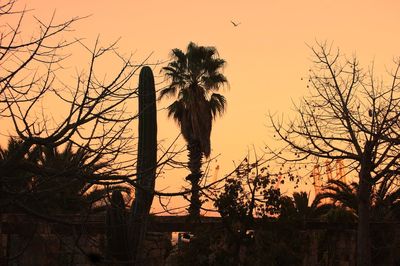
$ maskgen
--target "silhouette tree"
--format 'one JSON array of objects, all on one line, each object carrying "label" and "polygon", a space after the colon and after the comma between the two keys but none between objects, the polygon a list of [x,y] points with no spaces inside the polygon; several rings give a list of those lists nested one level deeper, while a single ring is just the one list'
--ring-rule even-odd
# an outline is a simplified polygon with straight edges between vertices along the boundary
[{"label": "silhouette tree", "polygon": [[[385,182],[381,182],[374,185],[372,191],[370,200],[371,202],[371,218],[376,221],[400,220],[400,189],[396,186],[391,186]],[[358,199],[357,195],[358,191],[358,184],[354,182],[348,184],[339,180],[329,180],[326,186],[324,187],[324,191],[317,196],[320,200],[325,199],[330,199],[334,205],[337,205],[348,210],[353,213],[356,218],[358,211]],[[394,182],[394,179],[390,180]]]},{"label": "silhouette tree", "polygon": [[[91,158],[88,152],[81,148],[74,148],[73,142],[68,142],[60,153],[58,147],[36,146],[32,153],[38,152],[39,156],[37,161],[38,167],[46,169],[40,176],[36,174],[33,178],[31,186],[32,186],[33,201],[38,208],[51,213],[81,213],[85,214],[105,210],[105,204],[108,199],[110,190],[104,186],[96,186],[93,182],[96,178],[97,174],[110,166],[105,162],[101,162],[101,157]],[[125,191],[129,191],[129,188],[125,186],[113,186],[113,190]],[[49,170],[55,171],[49,174]]]},{"label": "silhouette tree", "polygon": [[294,192],[292,197],[286,196],[282,196],[280,199],[280,206],[279,217],[285,219],[304,220],[311,219],[315,219],[319,218],[327,213],[331,208],[330,204],[325,204],[321,202],[321,197],[316,196],[313,201],[310,201],[309,194],[303,191],[299,192]]},{"label": "silhouette tree", "polygon": [[295,107],[299,118],[290,121],[285,127],[283,120],[278,120],[270,116],[272,125],[282,141],[287,143],[292,153],[304,158],[314,156],[319,158],[344,159],[350,169],[358,174],[358,190],[357,194],[358,202],[357,265],[371,265],[370,225],[371,205],[371,197],[373,185],[387,178],[396,178],[391,173],[398,169],[398,162],[400,155],[398,151],[398,143],[393,132],[398,131],[399,103],[399,78],[400,60],[395,61],[395,67],[389,84],[377,80],[372,69],[366,70],[361,69],[357,58],[347,59],[341,55],[339,50],[333,51],[331,46],[324,44],[319,44],[311,48],[314,56],[314,68],[310,69],[309,84],[312,88],[310,97],[304,98],[299,105]]},{"label": "silhouette tree", "polygon": [[167,77],[170,79],[170,84],[165,88],[161,90],[159,98],[161,99],[168,96],[178,97],[168,108],[168,116],[173,118],[180,126],[182,134],[187,143],[187,148],[189,152],[189,159],[188,166],[191,172],[186,178],[191,184],[191,195],[189,211],[189,216],[194,219],[198,218],[200,214],[201,201],[199,191],[200,188],[199,183],[202,173],[201,168],[203,155],[207,157],[210,155],[210,137],[213,118],[223,113],[226,107],[226,100],[224,96],[216,92],[227,82],[226,77],[220,72],[225,64],[225,60],[218,58],[218,54],[215,47],[211,47],[199,46],[192,42],[188,44],[186,52],[176,48],[171,51],[172,62],[162,69]]},{"label": "silhouette tree", "polygon": [[[117,41],[104,46],[98,38],[93,45],[89,45],[80,39],[66,34],[80,18],[75,18],[59,23],[53,15],[47,22],[29,15],[32,11],[18,10],[14,0],[0,3],[0,12],[2,33],[0,37],[0,118],[2,122],[2,134],[20,139],[13,146],[13,152],[3,153],[0,162],[0,201],[1,215],[4,209],[13,211],[17,209],[28,216],[51,222],[75,226],[77,222],[58,218],[55,213],[71,208],[75,211],[84,209],[105,195],[105,191],[92,189],[97,186],[115,186],[123,183],[136,186],[136,164],[126,157],[135,155],[135,137],[130,127],[137,118],[135,110],[128,110],[137,96],[137,88],[131,85],[132,79],[147,59],[138,64],[134,63],[131,56],[122,56],[116,48]],[[79,68],[70,76],[69,61],[64,60],[72,54],[71,59],[81,50],[88,60],[79,64]],[[75,142],[74,152],[59,149],[71,141]],[[105,74],[101,71],[113,61],[112,73]],[[23,184],[13,184],[14,180],[21,180]],[[28,31],[24,26],[31,19]],[[81,215],[89,215],[91,210]]]},{"label": "silhouette tree", "polygon": [[[226,246],[229,251],[223,265],[252,264],[251,262],[246,260],[254,259],[254,256],[245,255],[240,252],[241,248],[245,247],[252,238],[248,230],[253,229],[257,219],[270,220],[279,213],[281,195],[279,188],[275,187],[278,180],[278,175],[274,174],[267,169],[267,163],[270,161],[256,155],[255,159],[250,161],[250,156],[246,157],[237,167],[232,175],[227,178],[223,188],[219,188],[215,198],[214,205],[221,216],[224,227],[226,236],[224,240]],[[249,250],[244,253],[249,253]]]},{"label": "silhouette tree", "polygon": [[326,199],[330,200],[332,205],[336,205],[349,210],[355,215],[357,215],[358,203],[357,194],[358,188],[358,184],[355,182],[348,183],[338,180],[331,179],[327,181],[327,183],[324,187],[323,191],[316,196],[321,200]]},{"label": "silhouette tree", "polygon": [[[61,153],[57,148],[35,145],[25,157],[16,162],[15,170],[9,176],[2,176],[2,195],[0,199],[0,206],[13,205],[14,202],[18,206],[22,205],[40,214],[45,215],[49,213],[54,214],[87,214],[104,210],[109,195],[109,188],[94,185],[95,176],[103,169],[108,167],[107,163],[100,162],[100,158],[93,160],[90,157],[86,156],[87,152],[80,148],[73,150],[73,142],[69,142]],[[18,146],[22,144],[21,140],[10,138],[7,149],[0,149],[1,159],[3,161],[8,159],[14,152],[18,151]],[[130,189],[126,186],[114,186],[113,189],[126,191]]]},{"label": "silhouette tree", "polygon": [[[96,174],[93,183],[110,185],[126,181],[135,186],[135,165],[125,160],[120,160],[121,156],[132,152],[134,139],[129,127],[137,117],[135,113],[127,111],[127,103],[137,96],[137,88],[131,88],[130,83],[132,78],[142,65],[133,64],[130,57],[123,58],[116,50],[116,42],[103,46],[97,38],[92,49],[78,38],[67,39],[63,33],[70,31],[72,25],[81,18],[75,18],[58,24],[53,16],[48,23],[33,16],[39,30],[32,32],[30,37],[24,30],[25,19],[31,11],[17,10],[14,0],[10,0],[0,5],[0,17],[10,18],[10,23],[3,24],[4,33],[0,37],[0,110],[0,118],[7,126],[8,133],[19,139],[12,153],[7,155],[7,160],[2,160],[0,166],[0,176],[8,176],[18,168],[31,173],[40,174],[44,172],[50,175],[53,170],[49,167],[39,167],[30,161],[25,160],[35,147],[47,147],[52,150],[73,140],[84,152],[86,160],[101,163],[107,163],[109,166]],[[63,64],[74,46],[87,52],[88,62],[76,76],[65,75]],[[103,77],[99,72],[103,63],[108,64],[109,60],[115,60],[114,74]],[[47,109],[49,101],[57,105],[58,109]]]},{"label": "silhouette tree", "polygon": [[[9,172],[9,175],[2,175],[0,181],[0,188],[2,193],[0,195],[0,209],[4,212],[8,211],[9,212],[16,211],[10,208],[14,199],[13,195],[22,195],[27,192],[30,188],[34,174],[31,172],[24,170],[24,167],[13,167],[13,171]],[[5,163],[14,157],[14,153],[18,152],[23,141],[13,138],[9,138],[8,143],[6,148],[0,148],[0,165]],[[33,163],[37,160],[31,154],[27,154],[29,155],[19,159],[18,161],[14,161],[14,166],[15,164],[24,165],[29,164],[29,162]]]}]

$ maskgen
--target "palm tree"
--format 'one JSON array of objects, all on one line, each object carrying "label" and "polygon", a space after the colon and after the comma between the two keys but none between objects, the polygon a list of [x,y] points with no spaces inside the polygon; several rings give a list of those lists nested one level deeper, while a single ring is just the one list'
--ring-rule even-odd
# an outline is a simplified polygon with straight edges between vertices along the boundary
[{"label": "palm tree", "polygon": [[0,210],[5,211],[1,208],[5,207],[9,211],[15,211],[10,205],[14,200],[24,198],[20,195],[25,195],[29,192],[34,174],[21,167],[29,165],[35,161],[34,155],[30,154],[21,158],[15,155],[20,153],[23,141],[12,137],[9,140],[6,148],[0,148]]},{"label": "palm tree", "polygon": [[[105,210],[104,201],[108,198],[110,190],[105,188],[100,188],[93,183],[100,172],[109,166],[106,162],[102,161],[100,156],[92,156],[83,148],[74,149],[73,142],[68,142],[64,149],[60,152],[56,147],[36,146],[32,152],[36,152],[39,154],[37,164],[42,168],[46,170],[41,175],[37,175],[33,183],[36,196],[40,203],[37,208],[45,208],[54,212],[69,213],[77,213],[81,211],[98,211]],[[126,187],[117,186],[112,189],[116,189],[126,191]]]},{"label": "palm tree", "polygon": [[[400,188],[391,184],[394,182],[385,182],[392,179],[384,179],[382,182],[374,186],[371,198],[371,218],[375,220],[400,220]],[[332,200],[332,203],[348,210],[356,217],[358,208],[358,199],[357,195],[358,191],[358,184],[353,182],[353,183],[348,184],[339,180],[329,180],[323,192],[317,196],[320,200],[327,198]]]},{"label": "palm tree", "polygon": [[340,207],[349,211],[355,216],[357,215],[358,203],[357,190],[358,192],[358,184],[354,182],[348,184],[340,180],[330,179],[327,183],[322,192],[316,196],[321,200],[326,199],[330,200],[332,205]]},{"label": "palm tree", "polygon": [[281,202],[280,218],[286,219],[303,220],[316,219],[321,217],[327,213],[331,209],[331,205],[327,204],[323,204],[320,197],[315,197],[313,201],[311,201],[308,193],[303,191],[299,192],[294,192],[292,197],[286,196],[282,196],[280,200]]},{"label": "palm tree", "polygon": [[[104,204],[108,197],[109,189],[96,187],[91,181],[101,174],[98,173],[110,167],[106,162],[101,160],[101,156],[91,156],[85,149],[81,148],[74,149],[72,142],[69,142],[61,152],[58,148],[51,146],[35,145],[30,149],[26,155],[19,158],[18,154],[23,144],[22,140],[10,138],[6,149],[0,148],[0,172],[1,182],[0,187],[1,191],[0,206],[9,206],[8,211],[13,209],[10,204],[15,203],[20,207],[27,207],[39,213],[67,213],[71,214],[83,211],[97,211],[106,210]],[[4,170],[3,163],[13,160],[10,169]],[[126,187],[117,186],[112,189],[127,191]]]},{"label": "palm tree", "polygon": [[187,47],[186,53],[181,50],[176,48],[172,50],[171,56],[172,60],[167,66],[162,69],[171,83],[165,88],[161,90],[159,98],[161,99],[167,96],[177,97],[176,99],[168,108],[168,116],[173,118],[180,126],[181,132],[187,143],[188,155],[189,159],[188,166],[191,173],[186,179],[190,181],[192,190],[189,211],[189,217],[196,219],[200,216],[200,211],[201,203],[199,193],[199,182],[202,175],[201,169],[203,156],[209,157],[211,148],[210,139],[213,118],[215,119],[217,115],[222,115],[226,107],[226,101],[225,97],[217,92],[227,81],[226,77],[220,72],[225,64],[225,60],[219,58],[215,47],[209,47],[199,46],[191,41]]},{"label": "palm tree", "polygon": [[382,218],[386,220],[400,220],[400,189],[397,185],[393,183],[397,180],[386,176],[383,180],[374,191],[372,201],[373,205],[372,214],[373,218]]}]

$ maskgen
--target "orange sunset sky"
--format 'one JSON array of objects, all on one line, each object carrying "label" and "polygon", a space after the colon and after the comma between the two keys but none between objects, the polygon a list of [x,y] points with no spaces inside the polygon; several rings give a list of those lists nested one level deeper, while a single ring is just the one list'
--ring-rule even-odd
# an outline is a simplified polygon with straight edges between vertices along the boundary
[{"label": "orange sunset sky", "polygon": [[[165,1],[157,0],[116,0],[112,1],[98,0],[54,0],[50,1],[40,0],[33,1],[21,0],[18,5],[25,4],[32,13],[45,21],[56,11],[56,21],[60,22],[75,16],[91,16],[75,24],[73,36],[85,38],[85,43],[91,45],[99,35],[102,43],[109,43],[121,37],[118,47],[123,54],[135,53],[135,58],[139,61],[152,53],[148,62],[167,61],[171,48],[179,48],[184,49],[190,41],[203,45],[216,47],[221,57],[228,61],[224,72],[228,79],[230,87],[221,92],[227,97],[228,105],[226,114],[215,122],[211,139],[213,155],[221,154],[217,162],[221,166],[220,175],[228,172],[234,168],[233,161],[239,161],[254,144],[256,148],[262,149],[264,143],[274,145],[267,118],[268,112],[292,115],[292,102],[297,102],[301,96],[307,95],[306,81],[300,79],[306,77],[311,64],[311,53],[307,45],[315,45],[315,40],[332,42],[349,56],[356,55],[361,59],[361,65],[368,67],[373,60],[379,74],[386,75],[385,68],[390,69],[393,57],[400,56],[400,1],[390,0],[385,1],[359,0],[305,0],[299,1],[257,0],[212,0],[195,1],[171,0]],[[172,120],[167,119],[165,112],[159,112],[158,117],[159,139],[169,142],[179,133],[179,129]],[[170,186],[177,189],[181,186],[184,175],[159,181],[159,188]],[[242,23],[237,27],[232,27],[231,20]],[[88,54],[80,63],[87,64]],[[163,101],[159,106],[166,106],[169,101]],[[154,71],[158,76],[159,68]],[[74,73],[75,66],[70,66]]]}]

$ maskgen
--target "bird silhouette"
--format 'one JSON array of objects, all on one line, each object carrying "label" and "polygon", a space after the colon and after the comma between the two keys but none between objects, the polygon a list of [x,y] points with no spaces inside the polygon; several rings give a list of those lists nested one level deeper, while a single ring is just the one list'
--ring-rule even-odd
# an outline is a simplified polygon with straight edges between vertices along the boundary
[{"label": "bird silhouette", "polygon": [[231,20],[230,22],[232,23],[234,27],[236,27],[240,25],[242,23],[240,22],[235,22]]}]

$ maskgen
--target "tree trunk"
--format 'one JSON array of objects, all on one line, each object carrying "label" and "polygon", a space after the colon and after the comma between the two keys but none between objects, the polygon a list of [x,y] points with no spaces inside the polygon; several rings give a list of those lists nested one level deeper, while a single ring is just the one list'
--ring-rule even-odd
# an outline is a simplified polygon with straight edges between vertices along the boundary
[{"label": "tree trunk", "polygon": [[358,196],[359,200],[358,207],[357,249],[357,266],[368,266],[372,265],[371,258],[371,253],[370,230],[370,210],[371,184],[371,177],[369,171],[362,166],[359,176],[359,185]]},{"label": "tree trunk", "polygon": [[191,182],[191,190],[193,190],[191,194],[190,203],[189,210],[188,208],[189,214],[189,221],[198,221],[200,217],[200,210],[201,206],[200,195],[199,191],[200,187],[199,182],[202,175],[201,169],[202,163],[202,157],[203,155],[201,149],[200,142],[197,140],[190,140],[187,147],[189,152],[189,161],[188,165],[191,172],[186,179]]}]

